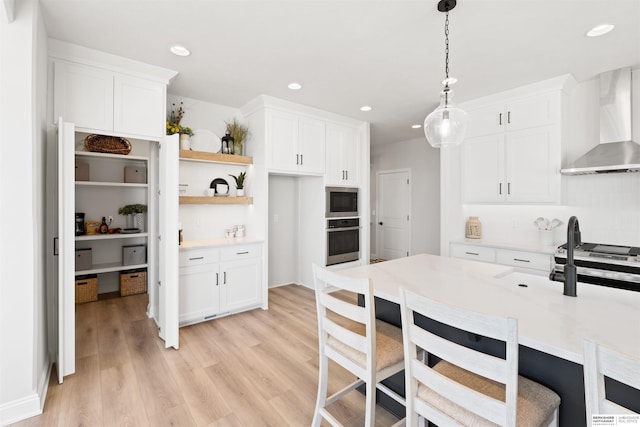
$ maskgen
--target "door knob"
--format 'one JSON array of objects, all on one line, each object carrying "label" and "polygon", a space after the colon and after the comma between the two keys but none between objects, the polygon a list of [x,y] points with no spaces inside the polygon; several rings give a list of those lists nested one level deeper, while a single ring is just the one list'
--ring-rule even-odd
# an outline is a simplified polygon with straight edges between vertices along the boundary
[{"label": "door knob", "polygon": [[384,222],[379,222],[379,226],[380,224],[382,227],[383,223]]}]

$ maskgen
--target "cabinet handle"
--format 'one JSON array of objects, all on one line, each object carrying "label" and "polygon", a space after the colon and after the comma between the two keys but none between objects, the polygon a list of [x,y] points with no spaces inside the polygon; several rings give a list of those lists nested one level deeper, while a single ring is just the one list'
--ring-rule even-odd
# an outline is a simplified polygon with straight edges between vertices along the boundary
[{"label": "cabinet handle", "polygon": [[508,111],[507,118],[507,124],[510,124],[510,111]]},{"label": "cabinet handle", "polygon": [[219,286],[219,273],[216,272],[216,286]]},{"label": "cabinet handle", "polygon": [[502,183],[499,183],[499,193],[501,196],[502,192]]},{"label": "cabinet handle", "polygon": [[300,165],[303,165],[303,154],[300,154]]},{"label": "cabinet handle", "polygon": [[296,155],[296,165],[297,165],[301,164],[299,162],[299,156],[301,155],[297,154]]},{"label": "cabinet handle", "polygon": [[349,171],[345,170],[345,180],[348,180],[348,172]]},{"label": "cabinet handle", "polygon": [[238,252],[235,254],[239,255],[248,254],[249,252],[250,251],[245,251],[243,252]]},{"label": "cabinet handle", "polygon": [[465,251],[465,254],[470,255],[479,256],[479,253]]},{"label": "cabinet handle", "polygon": [[523,259],[513,258],[514,261],[523,262],[529,263],[531,261],[529,260]]},{"label": "cabinet handle", "polygon": [[502,113],[499,113],[499,124],[501,127],[502,123]]},{"label": "cabinet handle", "polygon": [[190,257],[189,260],[200,260],[205,258],[202,256],[198,257]]},{"label": "cabinet handle", "polygon": [[223,272],[223,284],[226,284],[226,272],[227,271]]},{"label": "cabinet handle", "polygon": [[510,181],[507,186],[507,191],[508,189],[507,193],[508,195],[512,194],[510,192]]}]

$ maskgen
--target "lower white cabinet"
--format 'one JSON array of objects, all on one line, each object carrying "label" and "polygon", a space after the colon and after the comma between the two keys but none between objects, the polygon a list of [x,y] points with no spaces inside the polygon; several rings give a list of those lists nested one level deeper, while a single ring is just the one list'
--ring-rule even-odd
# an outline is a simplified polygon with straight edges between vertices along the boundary
[{"label": "lower white cabinet", "polygon": [[544,272],[550,272],[554,258],[551,254],[522,250],[492,247],[488,246],[463,243],[451,243],[450,252],[452,257],[474,260],[505,265]]},{"label": "lower white cabinet", "polygon": [[208,320],[224,315],[260,306],[262,302],[261,257],[261,244],[245,244],[214,248],[208,247],[184,249],[180,250],[180,276],[179,311],[180,326],[191,324]]}]

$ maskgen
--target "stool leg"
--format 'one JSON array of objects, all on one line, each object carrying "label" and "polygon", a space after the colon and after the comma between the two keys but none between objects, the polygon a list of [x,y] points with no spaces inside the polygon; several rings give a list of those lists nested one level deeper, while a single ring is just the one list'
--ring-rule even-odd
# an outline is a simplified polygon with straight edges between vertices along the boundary
[{"label": "stool leg", "polygon": [[318,388],[318,392],[315,410],[313,419],[312,423],[312,427],[319,427],[323,418],[320,414],[320,409],[325,407],[326,403],[327,394],[328,372],[328,360],[326,356],[322,355],[320,357],[319,375]]},{"label": "stool leg", "polygon": [[371,427],[375,425],[375,413],[376,399],[376,395],[375,378],[368,378],[366,385],[366,393],[365,426],[367,427]]}]

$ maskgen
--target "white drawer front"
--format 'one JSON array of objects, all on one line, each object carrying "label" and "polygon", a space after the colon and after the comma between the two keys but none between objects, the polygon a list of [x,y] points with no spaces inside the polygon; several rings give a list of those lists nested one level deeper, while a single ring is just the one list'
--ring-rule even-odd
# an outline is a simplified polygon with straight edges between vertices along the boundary
[{"label": "white drawer front", "polygon": [[221,248],[220,259],[222,261],[230,261],[243,259],[260,257],[262,244],[247,244],[245,245],[239,245]]},{"label": "white drawer front", "polygon": [[216,263],[219,261],[220,256],[220,252],[218,248],[197,248],[195,249],[181,250],[179,253],[179,267],[183,267],[196,265]]},{"label": "white drawer front", "polygon": [[550,271],[551,265],[551,255],[539,253],[513,250],[499,249],[496,254],[496,263],[519,267],[539,270],[544,271]]},{"label": "white drawer front", "polygon": [[451,252],[453,257],[476,260],[480,261],[489,262],[495,262],[495,249],[493,248],[478,246],[462,244],[451,244]]}]

